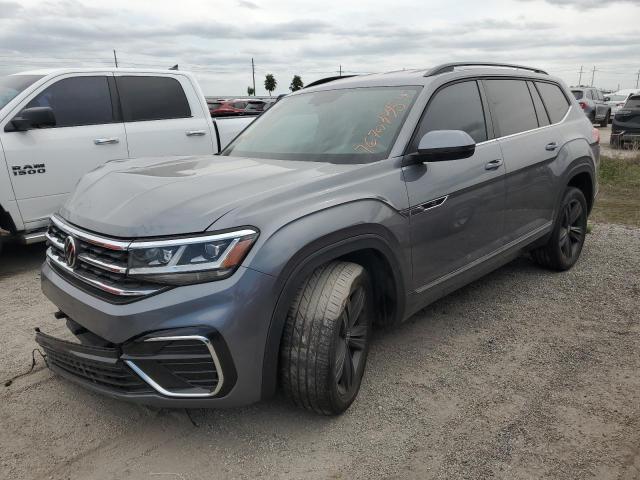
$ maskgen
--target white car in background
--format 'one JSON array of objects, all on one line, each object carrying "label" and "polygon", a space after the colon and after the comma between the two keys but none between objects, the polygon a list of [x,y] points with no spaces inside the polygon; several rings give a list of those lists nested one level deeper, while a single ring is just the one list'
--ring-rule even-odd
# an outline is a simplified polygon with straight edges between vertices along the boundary
[{"label": "white car in background", "polygon": [[28,72],[0,77],[0,250],[4,240],[16,238],[25,243],[43,241],[48,219],[66,200],[81,177],[86,173],[108,162],[123,161],[140,157],[210,155],[217,154],[256,117],[243,117],[211,120],[207,103],[198,83],[191,74],[181,71],[126,69],[60,69]]},{"label": "white car in background", "polygon": [[609,94],[605,95],[605,102],[609,105],[611,109],[611,113],[610,118],[612,122],[615,113],[623,106],[630,95],[640,93],[640,89],[625,89]]}]

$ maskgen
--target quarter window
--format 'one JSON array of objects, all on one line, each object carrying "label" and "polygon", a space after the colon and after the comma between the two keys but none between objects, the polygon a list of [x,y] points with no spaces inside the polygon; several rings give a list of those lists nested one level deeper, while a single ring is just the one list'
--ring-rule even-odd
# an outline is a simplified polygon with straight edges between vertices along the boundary
[{"label": "quarter window", "polygon": [[497,123],[500,137],[538,128],[538,123],[531,96],[525,81],[521,80],[504,79],[484,81],[492,112],[492,119]]},{"label": "quarter window", "polygon": [[467,132],[477,143],[487,141],[487,134],[484,113],[478,87],[476,81],[468,81],[450,85],[437,92],[430,102],[420,124],[418,132],[412,144],[412,151],[416,151],[420,140],[426,133],[436,130],[461,130]]},{"label": "quarter window", "polygon": [[107,78],[103,76],[91,77],[87,76],[62,79],[49,87],[30,101],[26,108],[39,107],[51,107],[56,119],[56,127],[64,127],[112,123],[114,121],[112,105]]},{"label": "quarter window", "polygon": [[544,82],[536,82],[536,86],[541,96],[551,120],[552,123],[557,123],[564,117],[569,107],[569,102],[558,85]]},{"label": "quarter window", "polygon": [[116,78],[117,85],[121,100],[124,122],[186,118],[191,116],[190,108],[185,93],[180,84],[176,79],[168,77],[126,76]]}]

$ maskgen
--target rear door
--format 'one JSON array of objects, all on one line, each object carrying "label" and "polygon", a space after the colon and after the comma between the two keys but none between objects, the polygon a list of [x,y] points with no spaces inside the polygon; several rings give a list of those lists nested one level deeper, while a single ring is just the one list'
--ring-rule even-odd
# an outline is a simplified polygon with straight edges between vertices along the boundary
[{"label": "rear door", "polygon": [[[485,79],[483,81],[488,98],[495,130],[498,137],[506,168],[506,189],[505,232],[507,242],[520,240],[543,231],[550,225],[555,204],[554,181],[551,162],[555,159],[562,140],[557,129],[552,124],[560,121],[568,109],[568,102],[556,84],[536,82],[535,90],[531,90],[532,84],[523,79]],[[542,112],[540,98],[553,98],[554,88],[565,106],[551,103]],[[534,98],[538,109],[534,105]]]},{"label": "rear door", "polygon": [[211,154],[215,151],[211,131],[211,119],[209,113],[204,111],[194,88],[189,79],[182,75],[163,76],[139,75],[127,73],[116,74],[116,80],[121,102],[127,137],[130,157],[182,155],[200,155]]},{"label": "rear door", "polygon": [[[127,148],[124,127],[119,118],[115,100],[113,78],[110,73],[76,74],[56,77],[31,97],[22,107],[11,113],[0,126],[0,137],[4,150],[16,199],[27,229],[35,227],[61,206],[82,175],[107,161],[127,158]],[[23,132],[15,131],[4,132],[6,124],[24,108],[50,106],[56,118],[56,127],[35,129]]]},{"label": "rear door", "polygon": [[418,130],[411,143],[408,153],[414,153],[423,135],[432,130],[464,130],[477,142],[473,157],[458,160],[433,162],[405,167],[403,171],[410,202],[410,217],[414,273],[414,287],[420,291],[428,288],[439,279],[493,252],[503,245],[503,222],[505,197],[504,168],[498,143],[492,139],[491,129],[488,125],[479,87],[475,79],[447,85],[433,95],[421,120]]}]

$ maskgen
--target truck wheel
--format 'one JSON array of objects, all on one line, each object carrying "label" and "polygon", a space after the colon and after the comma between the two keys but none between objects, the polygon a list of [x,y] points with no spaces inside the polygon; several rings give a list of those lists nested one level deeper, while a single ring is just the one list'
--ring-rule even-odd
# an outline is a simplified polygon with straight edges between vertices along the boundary
[{"label": "truck wheel", "polygon": [[610,111],[607,111],[607,112],[604,118],[600,124],[600,127],[607,127],[609,123],[610,119]]},{"label": "truck wheel", "polygon": [[592,124],[595,124],[596,120],[596,115],[595,108],[589,115],[589,119]]},{"label": "truck wheel", "polygon": [[318,268],[306,279],[290,308],[287,316],[280,353],[280,380],[285,393],[297,405],[323,415],[334,415],[342,413],[351,405],[358,393],[363,375],[369,347],[373,313],[372,290],[368,274],[362,266],[351,262],[335,261]]},{"label": "truck wheel", "polygon": [[574,187],[568,187],[563,198],[550,239],[546,245],[531,252],[534,261],[544,267],[559,271],[569,270],[576,262],[580,255],[584,243],[587,227],[587,203],[582,191]]}]

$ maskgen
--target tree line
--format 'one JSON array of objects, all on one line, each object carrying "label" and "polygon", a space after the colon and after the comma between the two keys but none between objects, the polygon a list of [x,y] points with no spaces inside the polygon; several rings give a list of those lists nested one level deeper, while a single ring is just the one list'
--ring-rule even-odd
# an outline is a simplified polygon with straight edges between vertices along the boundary
[{"label": "tree line", "polygon": [[[278,83],[274,75],[269,73],[265,76],[264,85],[265,90],[271,95],[276,88]],[[300,75],[294,75],[290,84],[289,89],[292,92],[302,89],[305,86]],[[255,95],[255,89],[250,86],[246,88],[248,96]]]}]

